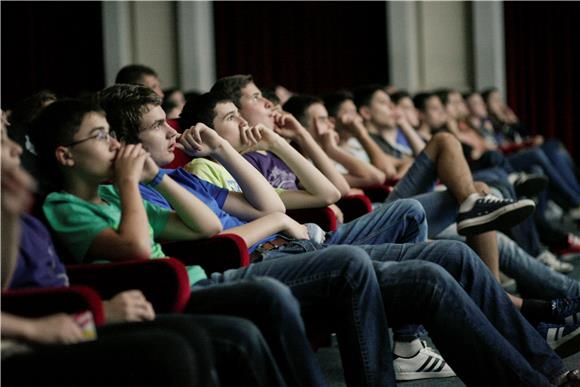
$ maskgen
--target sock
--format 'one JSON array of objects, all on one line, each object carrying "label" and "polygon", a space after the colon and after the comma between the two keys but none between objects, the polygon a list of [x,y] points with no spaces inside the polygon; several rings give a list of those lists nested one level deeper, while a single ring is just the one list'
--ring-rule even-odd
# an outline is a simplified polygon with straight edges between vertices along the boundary
[{"label": "sock", "polygon": [[481,196],[477,193],[472,193],[462,202],[459,208],[459,212],[466,212],[472,209],[477,199],[481,198]]},{"label": "sock", "polygon": [[408,358],[414,356],[422,349],[422,345],[420,339],[414,339],[413,341],[409,342],[395,341],[394,344],[393,352],[396,356]]},{"label": "sock", "polygon": [[549,322],[552,318],[551,307],[551,303],[548,301],[542,300],[524,299],[522,303],[521,312],[524,317],[529,321],[535,323],[542,321],[545,322]]}]

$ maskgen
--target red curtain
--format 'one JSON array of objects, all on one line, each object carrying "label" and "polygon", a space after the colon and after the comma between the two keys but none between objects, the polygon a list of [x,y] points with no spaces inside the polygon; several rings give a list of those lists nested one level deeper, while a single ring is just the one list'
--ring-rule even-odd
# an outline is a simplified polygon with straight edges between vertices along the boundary
[{"label": "red curtain", "polygon": [[334,90],[341,87],[350,87],[360,83],[379,82],[386,83],[388,79],[386,28],[386,2],[280,2],[214,2],[217,73],[218,77],[240,73],[252,74],[260,87],[277,81],[292,90],[311,93]]},{"label": "red curtain", "polygon": [[522,121],[534,132],[549,137],[557,137],[568,146],[578,163],[580,150],[580,134],[575,131],[580,130],[580,43],[579,34],[580,4],[571,2],[509,2],[504,2],[507,73],[507,85],[508,101]]}]

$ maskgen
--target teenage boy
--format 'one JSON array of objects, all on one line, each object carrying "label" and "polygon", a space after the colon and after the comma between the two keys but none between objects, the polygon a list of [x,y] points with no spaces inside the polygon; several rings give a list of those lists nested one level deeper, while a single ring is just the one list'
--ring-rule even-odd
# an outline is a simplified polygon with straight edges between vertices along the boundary
[{"label": "teenage boy", "polygon": [[[432,244],[360,246],[374,258],[373,262],[382,290],[387,313],[397,323],[415,312],[397,310],[401,305],[391,297],[401,287],[400,278],[391,276],[400,269],[400,263],[416,264],[423,266],[430,261],[446,267],[453,275],[457,275],[467,293],[471,293],[471,286],[466,284],[463,270],[472,265],[481,267],[468,276],[471,281],[486,283],[489,290],[507,310],[501,314],[511,314],[513,307],[501,289],[470,250],[454,243],[437,242]],[[144,144],[157,164],[164,164],[173,157],[171,150],[176,145],[177,133],[164,123],[165,116],[159,105],[160,101],[148,89],[126,86],[118,86],[107,89],[100,94],[103,106],[112,108],[107,113],[113,122],[123,122],[124,126],[116,127],[124,138],[136,138]],[[272,238],[271,233],[282,231],[284,226],[268,223],[273,229],[261,223],[263,217],[244,224],[222,210],[229,199],[228,193],[205,184],[195,177],[180,170],[167,170],[167,174],[174,176],[192,193],[212,207],[219,216],[225,227],[241,235],[251,245],[265,238]],[[221,162],[242,185],[243,172],[239,166],[242,161],[238,153],[212,130],[200,124],[185,131],[179,145],[196,156],[210,155]],[[304,251],[310,251],[310,257],[319,263],[322,253],[333,247],[325,247],[311,241],[289,240],[273,249],[267,241],[258,247],[263,264],[283,260],[285,265],[303,257]],[[407,233],[399,237],[412,241],[425,238],[424,229],[419,224],[424,224],[424,218],[414,220],[406,217]],[[528,323],[516,312],[512,316],[521,322],[506,331],[523,329],[528,332],[526,340],[509,340],[516,346],[535,340],[536,332],[527,329]],[[141,191],[147,198],[167,207],[172,207],[169,202],[149,187],[141,186]],[[436,343],[441,332],[428,322],[426,325]],[[293,270],[287,267],[285,272],[269,271],[269,275],[273,275],[282,280]],[[377,262],[396,256],[402,262],[385,264]],[[223,273],[226,278],[236,277],[240,270]],[[480,307],[485,310],[499,304],[483,302]],[[447,261],[441,257],[457,254],[456,258]],[[425,266],[420,272],[425,276],[430,270]],[[534,346],[533,352],[545,345],[537,342],[538,347]],[[530,355],[530,348],[519,349]],[[492,321],[499,322],[491,311]],[[301,268],[305,269],[306,261],[301,261]],[[463,365],[452,364],[454,369]],[[406,261],[412,257],[419,261]],[[300,296],[290,284],[300,301]],[[464,371],[455,369],[459,375]],[[462,261],[461,268],[455,265]],[[221,278],[214,273],[213,278]],[[385,292],[385,288],[390,288],[390,292]],[[478,302],[483,300],[476,295]],[[411,306],[405,302],[406,309]],[[265,185],[261,189],[269,190]],[[238,226],[231,224],[237,221]],[[444,353],[446,358],[451,354]],[[121,111],[115,108],[121,106]],[[291,254],[292,259],[287,261]],[[162,127],[156,126],[158,122]]]},{"label": "teenage boy", "polygon": [[164,97],[164,93],[161,87],[159,77],[155,70],[147,66],[139,64],[132,64],[121,68],[117,74],[115,81],[116,84],[138,84],[147,87],[151,89],[162,98]]}]

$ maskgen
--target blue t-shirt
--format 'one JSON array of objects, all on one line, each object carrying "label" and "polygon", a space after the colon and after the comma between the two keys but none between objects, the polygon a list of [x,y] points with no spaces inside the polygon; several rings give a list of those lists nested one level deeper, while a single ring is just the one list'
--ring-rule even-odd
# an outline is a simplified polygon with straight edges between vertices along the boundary
[{"label": "blue t-shirt", "polygon": [[[211,209],[218,217],[222,225],[224,230],[230,229],[248,223],[231,215],[223,210],[223,207],[229,191],[219,187],[200,179],[196,176],[191,174],[182,168],[176,169],[163,169],[171,178],[194,195]],[[163,195],[153,188],[144,184],[140,184],[139,188],[143,199],[148,201],[160,207],[170,209],[172,208],[170,204],[163,196]],[[267,241],[274,239],[277,235],[273,235],[249,247],[250,253],[259,245]]]},{"label": "blue t-shirt", "polygon": [[57,255],[50,234],[44,225],[37,219],[29,215],[23,215],[21,219],[21,235],[18,260],[16,265],[16,269],[10,282],[9,288],[44,288],[51,287],[68,286],[69,283],[64,266]]},{"label": "blue t-shirt", "polygon": [[400,128],[397,128],[396,143],[397,144],[400,151],[407,154],[412,156],[413,155],[413,151],[406,137]]}]

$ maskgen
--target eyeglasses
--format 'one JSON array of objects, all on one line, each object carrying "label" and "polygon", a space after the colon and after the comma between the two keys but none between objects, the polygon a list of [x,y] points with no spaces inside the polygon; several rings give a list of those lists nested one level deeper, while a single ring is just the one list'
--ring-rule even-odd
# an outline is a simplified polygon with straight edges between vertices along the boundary
[{"label": "eyeglasses", "polygon": [[107,131],[100,131],[95,134],[95,135],[76,141],[70,143],[63,146],[70,147],[71,147],[90,140],[95,139],[98,141],[101,141],[109,143],[111,139],[117,139],[116,133],[113,131],[105,132]]}]

